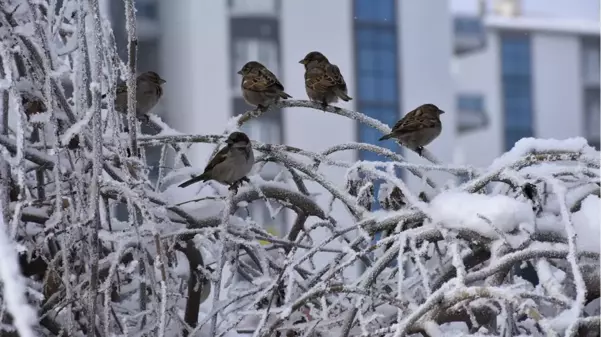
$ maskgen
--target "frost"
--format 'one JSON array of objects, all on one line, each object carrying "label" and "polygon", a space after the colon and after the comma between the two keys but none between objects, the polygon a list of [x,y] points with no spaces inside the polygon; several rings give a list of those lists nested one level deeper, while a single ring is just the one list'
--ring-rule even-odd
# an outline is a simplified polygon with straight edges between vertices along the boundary
[{"label": "frost", "polygon": [[0,253],[2,256],[0,263],[0,278],[3,283],[3,298],[6,302],[6,307],[11,314],[14,320],[14,324],[18,332],[21,336],[28,337],[36,336],[32,328],[36,326],[37,319],[36,312],[27,303],[25,283],[19,269],[17,253],[14,246],[6,235],[8,227],[4,220],[4,210],[0,209]]},{"label": "frost", "polygon": [[[0,108],[0,205],[5,257],[0,265],[2,288],[0,311],[17,319],[3,321],[2,332],[35,333],[112,336],[239,336],[409,336],[426,333],[431,336],[542,336],[592,334],[599,327],[600,155],[582,139],[523,139],[489,166],[453,165],[439,161],[426,148],[418,164],[378,144],[350,142],[308,150],[285,144],[271,144],[252,139],[256,160],[247,182],[234,191],[214,180],[179,188],[180,181],[202,172],[207,162],[192,166],[185,152],[196,143],[212,144],[217,151],[230,131],[244,130],[250,120],[264,118],[263,111],[252,110],[229,119],[217,134],[182,134],[151,113],[148,122],[133,113],[136,105],[137,43],[134,0],[125,0],[128,59],[120,60],[110,22],[100,15],[98,0],[29,1],[1,2],[0,93],[9,106]],[[334,114],[336,119],[350,119],[384,134],[391,126],[341,105],[325,107],[305,100],[288,99],[267,108],[302,110],[310,116]],[[114,110],[116,86],[121,79],[128,83],[128,118]],[[381,162],[357,161],[343,151],[368,151],[386,159]],[[159,160],[147,158],[147,146],[160,149]],[[154,129],[153,135],[141,134],[141,122]],[[441,172],[447,177],[443,183],[432,179]],[[410,184],[406,176],[414,177],[418,184]],[[49,107],[41,114],[36,104]],[[397,176],[400,168],[409,175]]]}]

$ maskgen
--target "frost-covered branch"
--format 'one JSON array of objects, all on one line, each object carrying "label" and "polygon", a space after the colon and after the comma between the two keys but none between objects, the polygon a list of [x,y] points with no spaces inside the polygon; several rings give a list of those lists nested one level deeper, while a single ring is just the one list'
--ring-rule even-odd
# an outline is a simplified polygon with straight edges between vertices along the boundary
[{"label": "frost-covered branch", "polygon": [[[266,337],[278,332],[289,336],[391,336],[418,333],[431,336],[449,334],[450,322],[455,334],[479,336],[585,334],[599,327],[599,306],[599,222],[600,192],[599,154],[581,138],[562,140],[523,139],[489,166],[477,167],[444,164],[424,152],[430,164],[419,164],[379,145],[350,142],[310,151],[285,144],[269,144],[252,139],[256,160],[248,182],[235,191],[212,180],[182,189],[176,186],[179,180],[201,173],[205,163],[193,168],[184,151],[192,143],[221,144],[227,135],[183,135],[151,113],[149,123],[159,134],[139,135],[135,107],[136,45],[134,0],[125,1],[129,60],[120,60],[108,21],[100,16],[97,0],[65,0],[31,1],[8,0],[1,3],[0,22],[6,38],[0,42],[0,207],[4,224],[12,223],[4,246],[14,250],[4,265],[18,271],[3,279],[0,312],[2,333],[24,328],[14,311],[25,303],[40,314],[26,321],[27,327],[38,325],[58,336],[62,330],[70,335],[164,335],[225,336],[238,330]],[[384,134],[391,127],[356,111],[330,106],[325,111],[359,122]],[[120,76],[128,80],[128,134],[124,133],[120,113],[115,111],[116,85]],[[269,107],[290,109],[297,113],[324,114],[321,105],[301,100],[286,100]],[[388,161],[372,162],[337,159],[340,151],[371,151]],[[147,164],[135,155],[139,146],[161,146],[161,162]],[[253,110],[232,119],[226,128],[229,133],[264,113]],[[433,181],[433,171],[449,174],[444,186]],[[168,145],[178,153],[173,167],[168,167]],[[396,176],[399,167],[413,174],[406,178]],[[407,179],[422,180],[417,190]],[[159,175],[148,176],[159,165]]]}]

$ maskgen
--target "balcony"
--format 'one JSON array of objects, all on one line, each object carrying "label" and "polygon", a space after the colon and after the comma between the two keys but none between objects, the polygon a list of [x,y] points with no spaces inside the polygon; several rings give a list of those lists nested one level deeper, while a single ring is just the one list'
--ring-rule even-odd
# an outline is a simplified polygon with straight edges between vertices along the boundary
[{"label": "balcony", "polygon": [[458,56],[480,50],[484,48],[486,44],[486,33],[484,25],[481,18],[476,16],[456,16],[453,21],[454,27],[454,53]]}]

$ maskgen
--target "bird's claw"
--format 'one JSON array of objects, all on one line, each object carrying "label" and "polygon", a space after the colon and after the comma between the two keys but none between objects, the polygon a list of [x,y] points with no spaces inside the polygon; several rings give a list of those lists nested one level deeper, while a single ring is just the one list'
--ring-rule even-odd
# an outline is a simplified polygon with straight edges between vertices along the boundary
[{"label": "bird's claw", "polygon": [[235,191],[236,194],[238,190],[243,181],[244,182],[250,183],[250,182],[249,178],[245,176],[237,181],[236,181],[230,185],[229,190],[231,190]]},{"label": "bird's claw", "polygon": [[257,110],[261,112],[266,112],[268,110],[268,106],[264,106],[260,104],[258,105],[257,106]]},{"label": "bird's claw", "polygon": [[423,157],[423,149],[425,148],[421,147],[417,147],[416,149],[416,153],[421,157]]},{"label": "bird's claw", "polygon": [[[126,148],[126,154],[128,158],[132,156],[132,154],[130,148]],[[137,157],[140,159],[142,159],[141,152],[139,148],[137,152]]]},{"label": "bird's claw", "polygon": [[327,101],[326,103],[325,101],[321,103],[322,108],[325,113],[326,111],[328,106]]},{"label": "bird's claw", "polygon": [[233,185],[232,183],[228,189],[230,191],[234,191],[234,194],[237,194],[238,190],[238,182],[234,182]]}]

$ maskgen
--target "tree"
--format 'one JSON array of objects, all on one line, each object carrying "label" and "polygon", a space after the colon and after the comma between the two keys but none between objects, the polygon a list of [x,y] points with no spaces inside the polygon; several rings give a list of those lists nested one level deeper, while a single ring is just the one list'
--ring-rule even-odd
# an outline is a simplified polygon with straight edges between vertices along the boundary
[{"label": "tree", "polygon": [[[4,225],[0,232],[3,335],[167,335],[224,336],[246,331],[258,336],[403,336],[415,333],[433,337],[456,328],[470,335],[514,336],[519,334],[537,336],[595,336],[599,330],[599,154],[580,138],[564,140],[523,139],[487,168],[445,165],[426,152],[431,165],[410,164],[400,155],[373,144],[347,143],[317,153],[284,145],[253,142],[259,171],[266,162],[277,162],[284,172],[269,183],[254,174],[250,183],[234,193],[219,185],[204,186],[200,200],[174,206],[170,201],[174,181],[193,171],[182,167],[166,173],[163,155],[157,181],[150,182],[143,147],[153,145],[176,150],[176,166],[191,166],[180,143],[222,143],[226,135],[142,135],[135,114],[135,95],[130,95],[127,133],[112,103],[119,74],[128,80],[129,91],[135,92],[136,40],[133,0],[126,0],[130,58],[125,65],[118,57],[109,24],[100,16],[97,0],[13,1],[0,2],[0,64],[1,92],[0,138],[3,154],[0,164],[0,220]],[[276,237],[239,211],[254,201],[270,201],[295,214],[293,224],[284,237]],[[414,192],[394,174],[397,167],[423,178],[432,170],[450,172],[466,182],[446,188],[426,178],[428,189]],[[346,208],[353,221],[340,221],[312,196],[309,182]],[[332,159],[331,154],[349,150],[373,151],[390,160],[386,162],[345,162]],[[389,127],[360,113],[330,106],[326,111],[364,123],[387,134]],[[337,187],[322,172],[329,165],[347,169],[347,185]],[[322,109],[320,105],[299,99],[278,103],[278,107]],[[234,119],[238,128],[263,112],[251,111]],[[113,215],[118,204],[127,207],[130,216],[124,222]],[[158,131],[169,128],[154,115],[149,122]],[[353,270],[361,263],[366,270],[357,277]],[[374,200],[376,181],[384,181]],[[380,203],[382,210],[370,211],[374,202]],[[381,240],[374,242],[375,233],[386,233]]]}]

